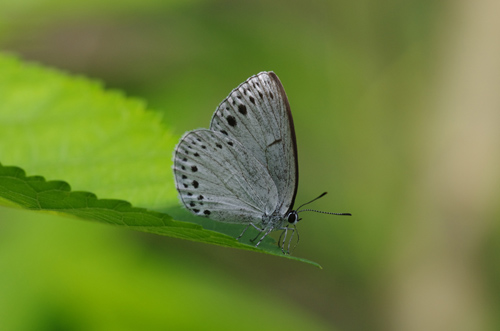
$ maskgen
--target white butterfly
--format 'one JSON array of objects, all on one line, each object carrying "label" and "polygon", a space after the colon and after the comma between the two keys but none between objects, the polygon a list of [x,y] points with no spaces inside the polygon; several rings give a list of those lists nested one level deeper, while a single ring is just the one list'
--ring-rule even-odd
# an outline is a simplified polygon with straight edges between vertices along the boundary
[{"label": "white butterfly", "polygon": [[[262,235],[256,246],[273,230],[283,230],[284,237],[281,246],[283,253],[288,230],[292,231],[288,246],[288,254],[296,223],[300,220],[298,214],[300,208],[292,210],[297,191],[298,177],[297,147],[293,121],[288,100],[281,82],[273,72],[262,72],[248,79],[232,91],[229,95],[217,108],[212,118],[209,129],[200,129],[187,132],[181,139],[175,150],[174,157],[174,173],[177,190],[185,207],[195,214],[226,223],[248,224],[238,240],[251,225]],[[351,214],[327,213],[339,215]]]}]

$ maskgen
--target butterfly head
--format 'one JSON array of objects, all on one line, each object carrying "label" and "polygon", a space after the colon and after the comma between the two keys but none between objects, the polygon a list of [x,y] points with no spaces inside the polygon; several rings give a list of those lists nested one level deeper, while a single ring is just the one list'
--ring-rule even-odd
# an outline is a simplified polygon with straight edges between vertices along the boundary
[{"label": "butterfly head", "polygon": [[[325,212],[316,210],[308,209],[300,209],[304,206],[322,197],[328,193],[325,192],[318,197],[308,202],[303,204],[296,209],[289,211],[285,218],[288,223],[280,229],[283,231],[278,240],[278,246],[281,247],[283,254],[290,254],[290,246],[292,239],[294,233],[297,232],[297,242],[298,244],[299,236],[295,224],[299,222],[301,219],[298,214],[305,211],[311,211],[328,214],[335,215],[341,215],[350,216],[350,213],[337,213]],[[290,230],[291,232],[289,239],[288,248],[285,253],[285,243],[287,239],[287,235]],[[293,225],[293,228],[288,226]],[[280,239],[283,237],[283,240]]]}]

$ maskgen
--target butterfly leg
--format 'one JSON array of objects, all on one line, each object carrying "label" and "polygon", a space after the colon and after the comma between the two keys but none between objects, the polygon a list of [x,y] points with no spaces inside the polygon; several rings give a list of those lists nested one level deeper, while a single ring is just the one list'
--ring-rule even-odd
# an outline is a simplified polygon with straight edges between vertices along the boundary
[{"label": "butterfly leg", "polygon": [[246,226],[242,233],[236,238],[238,240],[242,237],[249,227],[251,223],[250,224]]},{"label": "butterfly leg", "polygon": [[[287,224],[287,226],[280,229],[284,231],[280,235],[278,242],[278,246],[281,247],[283,254],[285,254],[284,248],[288,232],[288,230],[291,230],[291,234],[289,240],[286,254],[290,254],[290,247],[295,231],[297,234],[297,242],[294,246],[294,249],[297,245],[299,240],[299,234],[295,224],[293,228],[289,228]],[[283,236],[284,233],[283,241],[281,241],[281,237]]]},{"label": "butterfly leg", "polygon": [[294,228],[292,230],[292,234],[291,234],[287,250],[287,253],[290,254],[290,247],[292,240],[294,234],[297,233],[297,241],[294,246],[292,250],[296,247],[299,241],[299,233],[295,225],[294,224]]},{"label": "butterfly leg", "polygon": [[259,231],[258,235],[253,239],[249,240],[251,241],[255,241],[258,237],[264,230],[259,228],[252,223],[249,223],[245,229],[243,231],[237,238],[238,241],[244,234],[250,226],[254,227],[257,231]]},{"label": "butterfly leg", "polygon": [[260,235],[264,230],[265,229],[262,229],[256,226],[252,223],[249,225],[251,225],[258,231],[260,232],[256,235],[256,237],[250,240],[253,243]]},{"label": "butterfly leg", "polygon": [[284,243],[286,236],[286,228],[288,227],[286,227],[282,230],[284,231],[280,234],[277,244],[278,242],[278,247],[282,247],[282,245],[280,245],[281,239],[284,233],[285,235],[285,239],[284,237],[283,243]]},{"label": "butterfly leg", "polygon": [[255,238],[249,240],[252,242],[252,243],[256,241],[254,240],[258,240],[257,239],[261,234],[263,230],[258,230],[260,231],[255,237]]},{"label": "butterfly leg", "polygon": [[[265,237],[267,237],[267,236],[273,229],[274,228],[269,228],[265,233],[260,239],[255,246],[256,247],[260,244]],[[262,232],[264,231],[263,229]]]},{"label": "butterfly leg", "polygon": [[[284,230],[283,231],[280,236],[278,240],[278,248],[279,246],[282,250],[282,253],[285,254],[284,249],[284,247],[287,235],[288,229],[289,229],[287,225],[286,227],[280,229]],[[281,238],[283,235],[283,240],[281,243]]]}]

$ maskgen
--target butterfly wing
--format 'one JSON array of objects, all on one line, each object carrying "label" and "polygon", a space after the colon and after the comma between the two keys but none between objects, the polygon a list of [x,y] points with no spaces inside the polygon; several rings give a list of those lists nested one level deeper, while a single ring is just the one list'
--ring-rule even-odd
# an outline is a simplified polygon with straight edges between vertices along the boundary
[{"label": "butterfly wing", "polygon": [[298,170],[296,141],[293,121],[289,104],[285,91],[278,77],[272,72],[262,72],[251,77],[232,91],[226,99],[218,106],[211,120],[210,129],[238,141],[263,165],[277,187],[279,204],[277,209],[283,216],[293,208],[298,184]]},{"label": "butterfly wing", "polygon": [[275,210],[278,203],[278,191],[266,168],[239,142],[219,132],[203,129],[187,132],[181,139],[175,150],[174,161],[174,173],[176,185],[182,201],[186,207],[195,214],[228,223],[250,223],[259,224],[262,220],[262,215],[271,213]]}]

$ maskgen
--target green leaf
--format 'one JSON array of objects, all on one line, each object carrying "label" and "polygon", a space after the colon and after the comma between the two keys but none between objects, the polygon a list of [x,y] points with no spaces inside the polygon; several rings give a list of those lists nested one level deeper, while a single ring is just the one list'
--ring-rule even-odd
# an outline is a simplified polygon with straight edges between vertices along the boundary
[{"label": "green leaf", "polygon": [[[249,230],[240,243],[235,239],[245,226],[216,222],[191,214],[180,207],[173,180],[171,154],[179,137],[166,129],[159,113],[146,110],[143,102],[123,96],[120,92],[105,90],[97,83],[84,78],[74,77],[36,65],[23,63],[15,58],[0,54],[0,162],[0,205],[53,213],[132,228],[136,230],[195,241],[267,253],[297,260],[319,266],[314,262],[283,254],[271,237],[267,237],[257,249],[249,241],[257,232]],[[40,175],[64,180],[48,181],[40,176],[27,177],[25,172]],[[97,196],[109,198],[100,200]]]}]

